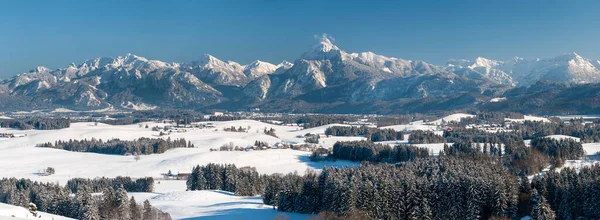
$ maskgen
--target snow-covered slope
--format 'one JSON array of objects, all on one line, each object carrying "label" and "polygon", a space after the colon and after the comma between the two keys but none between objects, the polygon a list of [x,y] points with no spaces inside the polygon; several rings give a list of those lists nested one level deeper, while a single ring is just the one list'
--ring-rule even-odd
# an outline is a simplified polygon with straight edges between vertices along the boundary
[{"label": "snow-covered slope", "polygon": [[504,120],[512,122],[517,122],[521,123],[525,121],[533,121],[546,122],[550,122],[550,120],[546,118],[542,117],[529,115],[525,115],[523,119],[513,119],[507,118]]},{"label": "snow-covered slope", "polygon": [[440,125],[444,123],[442,122],[457,122],[461,120],[463,118],[470,118],[475,117],[475,115],[462,113],[457,113],[455,114],[449,115],[433,121],[431,123],[435,125]]},{"label": "snow-covered slope", "polygon": [[[163,211],[167,212],[175,219],[213,219],[218,220],[241,219],[274,219],[279,215],[285,215],[291,220],[303,220],[309,218],[311,215],[294,213],[282,213],[274,210],[272,206],[266,205],[262,205],[262,198],[258,196],[245,197],[241,196],[236,196],[232,193],[216,190],[194,191],[185,191],[185,182],[181,187],[168,192],[156,193],[128,193],[132,196],[141,201],[148,199],[152,205]],[[163,184],[169,184],[176,181],[162,181],[155,186],[160,188]]]},{"label": "snow-covered slope", "polygon": [[0,220],[20,220],[29,219],[52,220],[71,220],[71,218],[64,217],[50,214],[42,212],[38,212],[38,217],[33,217],[31,213],[26,208],[22,207],[15,206],[3,203],[0,203]]},{"label": "snow-covered slope", "polygon": [[550,138],[556,140],[562,140],[571,139],[577,142],[580,142],[581,139],[576,137],[565,135],[548,135],[550,136],[545,136],[545,138]]}]

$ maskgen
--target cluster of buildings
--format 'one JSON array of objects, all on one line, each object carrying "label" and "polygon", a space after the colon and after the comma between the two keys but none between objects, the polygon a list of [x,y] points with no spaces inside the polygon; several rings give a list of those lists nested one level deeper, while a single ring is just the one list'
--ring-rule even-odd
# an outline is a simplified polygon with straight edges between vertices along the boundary
[{"label": "cluster of buildings", "polygon": [[12,133],[0,133],[0,138],[15,138],[16,136]]}]

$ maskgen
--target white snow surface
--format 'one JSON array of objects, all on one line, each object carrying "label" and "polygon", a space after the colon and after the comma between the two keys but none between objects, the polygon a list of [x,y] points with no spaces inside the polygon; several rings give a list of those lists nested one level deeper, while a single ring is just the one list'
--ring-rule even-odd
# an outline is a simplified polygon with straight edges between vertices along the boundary
[{"label": "white snow surface", "polygon": [[545,138],[549,138],[557,140],[570,139],[577,141],[575,142],[580,142],[581,140],[581,139],[576,137],[564,135],[548,135],[550,136],[545,136]]},{"label": "white snow surface", "polygon": [[[354,166],[358,163],[343,160],[315,162],[309,160],[310,152],[287,149],[272,149],[260,151],[220,151],[210,152],[210,148],[218,148],[222,145],[230,142],[242,147],[253,145],[256,140],[267,142],[272,145],[279,142],[294,143],[304,142],[304,138],[296,137],[308,133],[322,134],[329,125],[307,129],[294,126],[279,126],[251,120],[240,120],[224,122],[213,122],[216,128],[206,129],[189,129],[184,133],[175,133],[161,137],[174,139],[183,138],[192,142],[197,148],[173,149],[162,154],[142,155],[140,160],[136,162],[132,156],[110,155],[91,153],[73,152],[57,149],[34,147],[38,144],[60,140],[95,138],[105,140],[115,138],[131,140],[143,137],[157,138],[159,133],[150,129],[155,126],[163,127],[167,124],[150,122],[131,125],[115,126],[100,123],[96,126],[92,123],[72,123],[70,128],[44,131],[38,130],[19,130],[0,128],[0,133],[14,133],[18,138],[0,138],[0,178],[5,177],[27,178],[35,181],[54,182],[64,185],[69,179],[79,177],[86,178],[128,176],[133,178],[150,176],[157,178],[154,193],[131,193],[140,202],[149,199],[152,205],[171,214],[174,219],[237,219],[249,217],[256,219],[272,219],[280,213],[268,206],[261,205],[262,201],[261,196],[247,197],[234,196],[230,193],[219,191],[186,191],[185,181],[160,180],[162,174],[170,170],[174,173],[189,173],[194,165],[212,163],[227,164],[232,163],[239,167],[248,166],[256,167],[257,171],[265,174],[297,172],[302,175],[307,169],[321,170],[324,166]],[[362,137],[332,137],[323,139],[322,146],[331,147],[336,141],[365,139]],[[232,126],[250,128],[249,132],[223,132],[223,128]],[[47,167],[55,167],[56,173],[49,176],[39,175]],[[265,128],[275,128],[278,138],[263,134]],[[292,219],[305,219],[310,215],[284,213]],[[6,206],[0,206],[0,215],[12,215],[13,211],[8,212]],[[145,128],[146,123],[150,128]]]},{"label": "white snow surface", "polygon": [[[152,205],[160,209],[169,213],[175,219],[193,219],[197,220],[206,219],[273,219],[278,215],[283,214],[271,208],[273,206],[263,205],[261,196],[236,196],[232,193],[218,190],[186,191],[185,181],[179,180],[165,180],[155,184],[155,192],[151,193],[129,193],[130,196],[134,196],[136,200],[141,202],[148,199]],[[292,220],[303,220],[311,216],[296,213],[284,213]]]},{"label": "white snow surface", "polygon": [[[170,170],[175,173],[180,172],[191,172],[192,167],[198,164],[217,163],[225,164],[232,163],[238,166],[255,166],[258,172],[267,174],[297,172],[301,174],[309,168],[320,170],[323,166],[350,166],[357,164],[347,161],[325,162],[313,162],[308,159],[310,152],[287,149],[273,149],[261,151],[222,151],[210,152],[210,148],[218,148],[224,144],[231,142],[241,147],[253,145],[256,140],[263,141],[273,144],[280,142],[300,143],[305,139],[295,137],[309,132],[316,133],[323,133],[327,126],[302,130],[298,127],[282,126],[273,125],[250,120],[239,120],[241,121],[215,122],[216,129],[191,129],[185,133],[175,133],[161,138],[169,137],[173,139],[184,138],[194,144],[196,148],[172,149],[162,154],[142,155],[141,160],[136,162],[132,157],[128,156],[73,152],[57,149],[35,147],[36,144],[73,139],[89,139],[93,138],[105,140],[116,138],[127,140],[131,140],[143,137],[156,138],[158,133],[149,129],[154,126],[164,126],[164,124],[152,123],[142,123],[142,128],[137,125],[113,126],[100,123],[96,126],[92,123],[72,123],[70,128],[49,131],[31,130],[24,131],[0,128],[0,133],[13,133],[21,138],[0,138],[0,177],[11,177],[28,178],[36,181],[65,183],[69,179],[77,177],[92,178],[105,176],[110,177],[120,176],[143,177],[149,176],[158,177]],[[244,133],[223,132],[222,128],[233,126],[246,128],[250,126],[250,132]],[[56,168],[56,174],[49,176],[39,176],[40,171],[47,167],[52,167]],[[279,138],[266,135],[262,132],[264,128],[274,128]],[[342,138],[335,138],[324,141],[324,145],[329,147]],[[361,138],[347,138],[352,141]],[[150,128],[143,128],[147,124]]]},{"label": "white snow surface", "polygon": [[599,152],[600,152],[600,143],[585,143],[583,144],[582,145],[584,150],[587,154],[588,155],[594,155]]},{"label": "white snow surface", "polygon": [[452,114],[439,119],[431,122],[433,124],[437,125],[441,125],[442,123],[442,121],[449,122],[457,122],[461,120],[463,118],[470,118],[475,117],[475,115],[462,113],[455,113],[457,114]]},{"label": "white snow surface", "polygon": [[430,122],[425,122],[421,120],[417,121],[410,122],[409,124],[401,125],[394,125],[381,127],[381,129],[393,129],[397,131],[413,131],[417,130],[428,131],[435,131],[439,130],[438,126],[443,124],[442,121],[447,122],[457,122],[464,118],[468,118],[475,117],[475,115],[468,114],[462,113],[455,113],[457,114],[452,114]]},{"label": "white snow surface", "polygon": [[512,122],[516,122],[521,123],[525,121],[535,121],[546,122],[550,122],[550,120],[546,118],[542,117],[534,116],[530,115],[526,115],[525,114],[524,119],[514,119],[506,118],[505,120]]},{"label": "white snow surface", "polygon": [[71,218],[55,215],[50,214],[42,212],[38,212],[39,217],[33,217],[31,213],[27,209],[23,207],[15,206],[3,203],[0,203],[0,220],[16,220],[29,219],[52,220],[70,220]]}]

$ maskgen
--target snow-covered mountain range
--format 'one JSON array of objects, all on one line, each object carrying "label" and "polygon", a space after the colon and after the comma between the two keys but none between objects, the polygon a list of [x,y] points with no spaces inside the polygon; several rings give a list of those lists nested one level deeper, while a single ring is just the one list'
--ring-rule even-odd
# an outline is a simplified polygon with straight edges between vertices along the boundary
[{"label": "snow-covered mountain range", "polygon": [[475,103],[496,96],[513,87],[528,86],[542,80],[576,83],[600,83],[600,62],[584,58],[575,53],[544,59],[530,59],[516,58],[506,61],[496,61],[480,57],[473,60],[449,60],[446,65],[438,66],[424,62],[384,56],[370,52],[352,53],[343,51],[324,35],[318,43],[292,63],[285,61],[275,64],[258,60],[245,65],[231,61],[224,61],[208,54],[195,61],[186,63],[169,63],[129,54],[114,58],[104,57],[87,60],[80,64],[71,64],[66,67],[54,70],[44,67],[38,67],[28,72],[0,81],[0,104],[7,110],[63,107],[73,109],[96,109],[110,107],[128,109],[179,108],[209,108],[241,109],[259,107],[290,111],[296,111],[298,104],[313,106],[335,103],[409,102],[421,99],[450,101],[454,103]]},{"label": "snow-covered mountain range", "polygon": [[507,61],[501,61],[491,60],[481,57],[476,58],[474,61],[466,60],[452,60],[448,61],[445,67],[446,70],[457,72],[477,72],[485,75],[496,81],[508,84],[527,86],[541,80],[548,80],[562,82],[568,82],[581,84],[586,83],[596,83],[600,82],[600,61],[587,59],[582,57],[576,53],[569,53],[557,57],[541,59],[526,59],[518,57]]}]

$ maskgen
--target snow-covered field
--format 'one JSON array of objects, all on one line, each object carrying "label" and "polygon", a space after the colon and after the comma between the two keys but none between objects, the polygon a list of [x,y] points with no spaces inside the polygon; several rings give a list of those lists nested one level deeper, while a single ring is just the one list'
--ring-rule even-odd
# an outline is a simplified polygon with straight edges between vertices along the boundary
[{"label": "snow-covered field", "polygon": [[[197,220],[206,219],[272,219],[283,213],[273,210],[273,206],[263,205],[261,196],[254,196],[248,197],[236,196],[231,193],[217,190],[193,191],[186,191],[185,181],[179,180],[164,180],[155,184],[155,193],[129,193],[130,196],[134,196],[137,201],[143,201],[148,198],[152,205],[164,211],[169,212],[174,219],[193,219]],[[303,220],[311,216],[296,213],[284,213],[292,220]]]},{"label": "snow-covered field", "polygon": [[516,122],[532,121],[549,122],[551,121],[547,118],[535,116],[527,115],[526,116],[525,114],[524,119],[512,119],[506,118],[507,121]]},{"label": "snow-covered field", "polygon": [[[274,173],[285,173],[297,171],[302,174],[307,168],[320,169],[325,165],[330,166],[345,166],[355,164],[342,161],[332,162],[313,162],[308,159],[309,152],[299,151],[288,149],[274,149],[262,151],[234,151],[228,152],[222,151],[210,152],[210,148],[218,148],[222,145],[231,142],[242,147],[253,145],[256,140],[263,141],[273,144],[284,141],[301,143],[304,139],[295,136],[309,132],[324,131],[325,127],[302,130],[296,127],[278,126],[247,120],[229,122],[215,122],[218,132],[213,129],[202,129],[190,130],[185,133],[174,133],[168,136],[172,139],[183,138],[192,142],[197,148],[176,149],[170,150],[162,154],[148,155],[142,155],[141,160],[136,162],[132,157],[127,156],[72,152],[57,149],[37,148],[36,144],[61,140],[92,138],[107,140],[113,138],[132,140],[141,137],[156,137],[158,132],[136,125],[114,126],[103,124],[96,126],[92,123],[73,123],[70,128],[48,131],[30,130],[24,131],[1,128],[0,133],[7,132],[24,137],[8,139],[0,139],[0,177],[20,177],[40,181],[65,183],[69,179],[76,177],[82,177],[91,178],[103,176],[109,177],[120,176],[143,177],[148,176],[157,177],[170,170],[175,173],[180,172],[191,172],[192,167],[198,164],[217,163],[233,163],[239,166],[253,166],[261,173],[269,174]],[[222,128],[231,126],[240,127],[251,127],[250,132],[246,133],[222,132]],[[49,176],[39,176],[40,170],[53,166],[56,170],[56,174]],[[280,139],[261,133],[265,127],[269,128],[273,127]],[[336,137],[326,141],[324,145],[332,145],[336,141],[345,139]],[[149,127],[163,124],[148,123]],[[362,138],[351,137],[346,139],[353,140]]]},{"label": "snow-covered field", "polygon": [[[141,127],[137,125],[113,126],[99,123],[96,127],[93,123],[73,123],[70,128],[49,131],[31,130],[22,131],[4,128],[0,128],[0,133],[14,133],[18,138],[0,138],[0,177],[28,178],[35,181],[50,182],[58,182],[64,185],[70,178],[81,177],[87,178],[124,176],[137,177],[159,177],[170,170],[174,173],[183,172],[189,173],[194,165],[208,163],[235,164],[239,167],[244,166],[256,167],[258,172],[267,174],[297,172],[302,175],[307,169],[320,169],[324,166],[353,166],[358,163],[346,161],[335,161],[314,162],[309,160],[310,152],[287,149],[273,149],[261,151],[219,151],[211,152],[210,148],[218,148],[222,145],[230,142],[242,147],[253,145],[256,140],[267,142],[273,144],[280,142],[302,143],[305,139],[296,137],[308,133],[322,133],[330,125],[303,130],[299,127],[281,126],[268,124],[250,120],[214,122],[216,128],[208,129],[190,129],[184,133],[173,133],[162,138],[184,138],[192,142],[197,148],[173,149],[162,154],[142,155],[140,160],[136,162],[132,156],[107,155],[92,153],[71,152],[63,150],[46,148],[36,148],[36,144],[61,140],[95,138],[105,140],[116,138],[130,140],[142,137],[158,137],[158,132],[150,130],[155,126],[165,126],[158,123],[143,123]],[[239,197],[226,192],[210,191],[186,192],[185,182],[175,182],[162,180],[155,188],[156,192],[135,194],[139,202],[149,198],[152,204],[163,210],[171,213],[175,219],[236,219],[250,217],[254,219],[271,219],[280,213],[269,207],[263,207],[261,197]],[[332,137],[324,139],[322,145],[328,147],[341,140],[360,140],[365,138],[359,137]],[[223,128],[232,126],[250,128],[249,132],[223,132]],[[55,175],[47,176],[38,175],[47,167],[53,167],[56,171]],[[262,131],[266,128],[275,128],[278,138],[266,135]],[[306,219],[307,215],[285,214],[294,219]],[[0,205],[0,216],[5,213]]]},{"label": "snow-covered field", "polygon": [[550,136],[545,136],[545,138],[550,138],[556,140],[560,140],[571,139],[577,142],[580,142],[580,138],[575,137],[566,135],[548,135]]},{"label": "snow-covered field", "polygon": [[584,143],[583,146],[584,151],[588,154],[586,155],[594,155],[599,152],[600,152],[600,143]]},{"label": "snow-covered field", "polygon": [[435,125],[440,125],[444,123],[442,122],[458,122],[463,118],[471,118],[476,116],[474,115],[462,113],[457,113],[455,114],[449,115],[439,119],[432,121],[431,123]]}]

